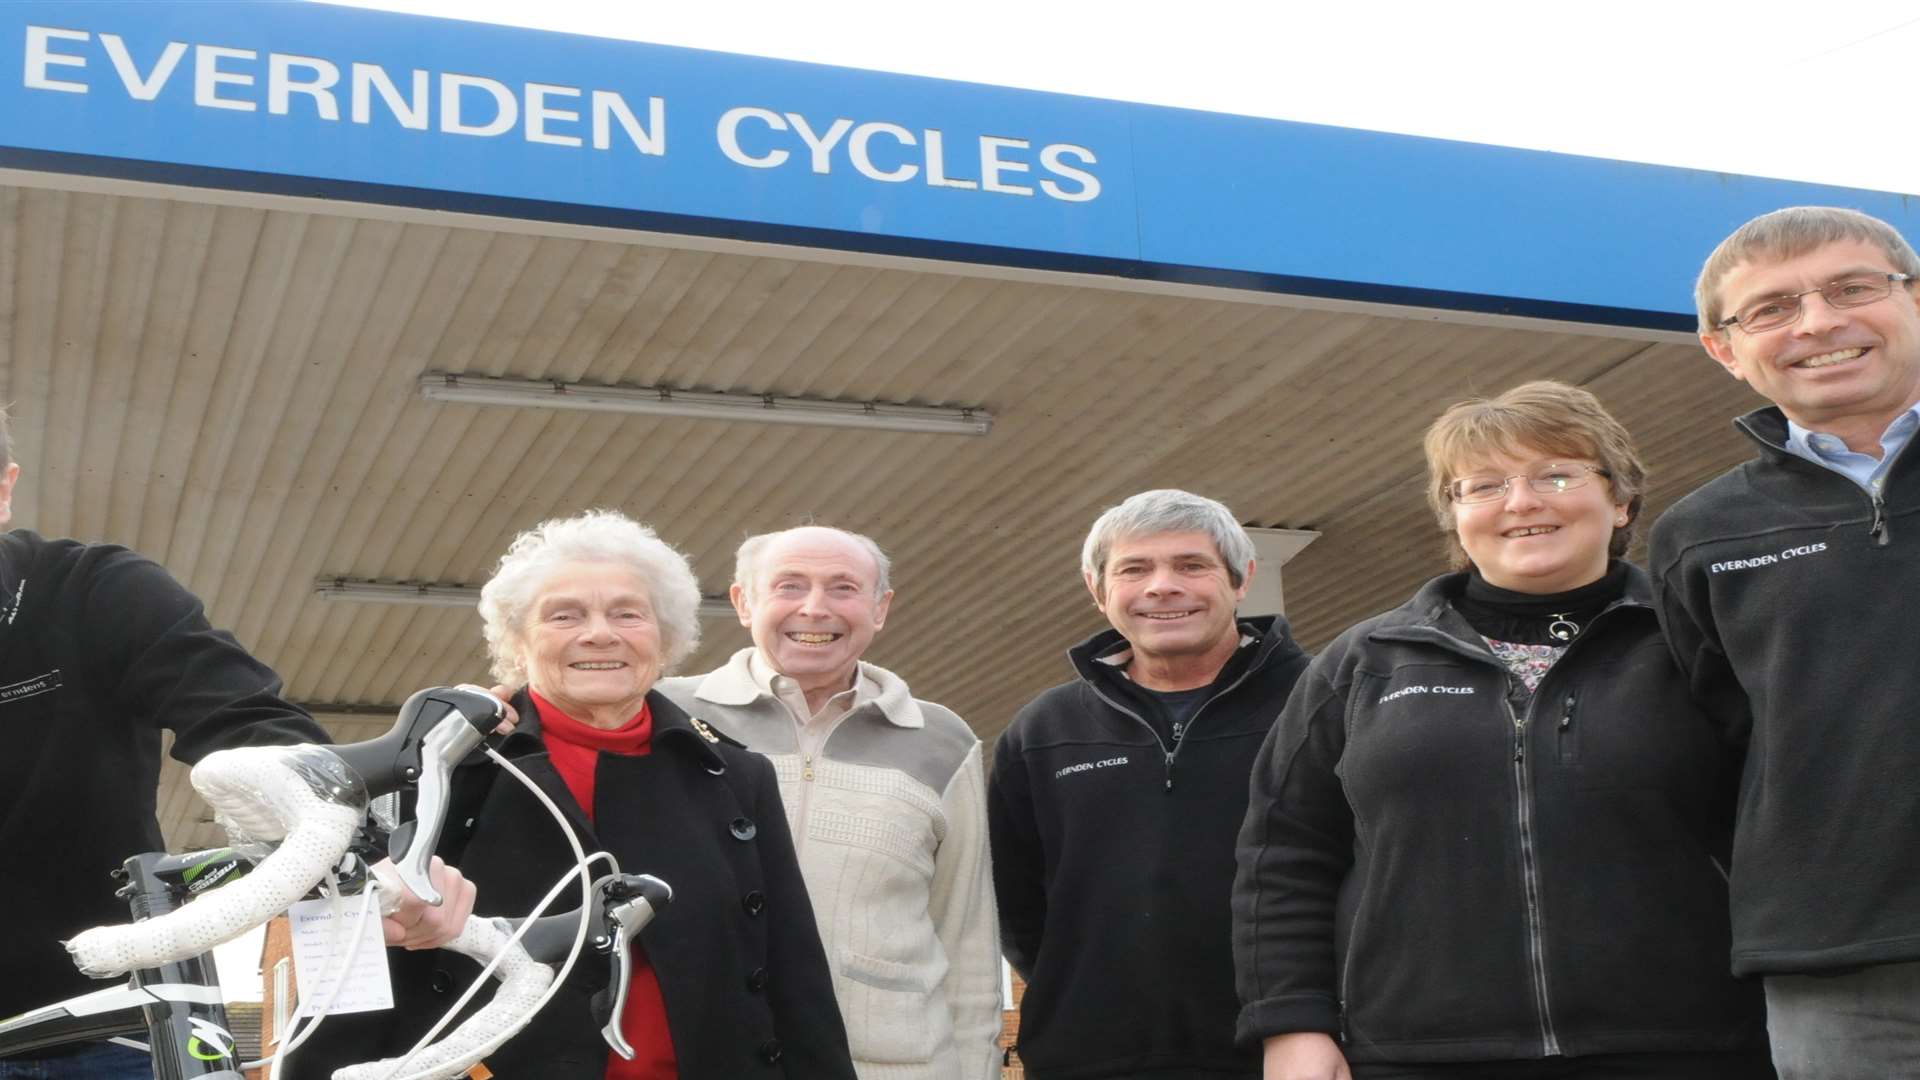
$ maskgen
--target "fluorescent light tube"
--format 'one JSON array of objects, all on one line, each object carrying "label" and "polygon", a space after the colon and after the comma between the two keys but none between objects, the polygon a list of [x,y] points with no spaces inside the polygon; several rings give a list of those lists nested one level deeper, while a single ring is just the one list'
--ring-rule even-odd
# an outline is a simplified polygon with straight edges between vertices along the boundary
[{"label": "fluorescent light tube", "polygon": [[421,396],[428,401],[595,411],[691,418],[829,426],[930,434],[987,435],[994,417],[984,409],[950,408],[677,390],[658,387],[599,386],[590,384],[498,378],[429,372],[418,379]]},{"label": "fluorescent light tube", "polygon": [[[315,593],[323,600],[453,607],[476,607],[481,591],[479,587],[459,584],[382,582],[323,576],[315,581]],[[704,619],[734,618],[735,611],[729,599],[722,596],[702,596],[697,615]]]}]

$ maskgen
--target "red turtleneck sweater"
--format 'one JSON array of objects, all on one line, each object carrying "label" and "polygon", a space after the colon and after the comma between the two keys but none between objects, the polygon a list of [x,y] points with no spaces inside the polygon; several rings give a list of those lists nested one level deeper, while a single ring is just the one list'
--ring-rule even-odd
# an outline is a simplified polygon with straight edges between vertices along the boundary
[{"label": "red turtleneck sweater", "polygon": [[[620,728],[610,730],[593,727],[571,717],[537,693],[529,691],[539,715],[542,735],[553,765],[590,822],[594,820],[595,775],[598,758],[603,752],[631,756],[649,754],[652,729],[650,709],[644,703],[639,713]],[[637,1055],[630,1062],[609,1051],[606,1080],[678,1080],[677,1065],[660,984],[638,940],[633,941],[633,968],[621,1021],[623,1032]]]}]

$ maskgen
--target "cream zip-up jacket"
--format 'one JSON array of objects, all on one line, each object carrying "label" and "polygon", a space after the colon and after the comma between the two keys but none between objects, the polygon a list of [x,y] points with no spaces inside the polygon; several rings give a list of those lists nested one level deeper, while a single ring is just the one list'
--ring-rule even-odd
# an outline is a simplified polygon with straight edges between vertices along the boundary
[{"label": "cream zip-up jacket", "polygon": [[869,680],[879,693],[861,698],[824,732],[809,732],[806,747],[790,710],[753,679],[751,646],[708,675],[664,679],[656,687],[676,703],[773,762],[799,861],[833,972],[834,985],[860,1080],[996,1080],[1001,1068],[1000,958],[985,814],[985,787],[980,742],[959,716],[936,704],[913,699],[904,680],[884,669],[861,661],[859,682]]}]

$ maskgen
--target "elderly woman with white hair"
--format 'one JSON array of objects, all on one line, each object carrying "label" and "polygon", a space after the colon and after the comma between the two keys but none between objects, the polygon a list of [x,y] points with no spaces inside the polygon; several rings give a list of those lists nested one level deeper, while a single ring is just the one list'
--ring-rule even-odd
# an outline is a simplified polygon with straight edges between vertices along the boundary
[{"label": "elderly woman with white hair", "polygon": [[[850,1078],[854,1076],[832,984],[769,762],[682,711],[652,687],[697,646],[699,589],[686,559],[641,524],[610,510],[544,522],[515,539],[482,592],[480,608],[496,680],[521,689],[512,700],[521,722],[500,748],[560,806],[588,849],[612,852],[625,871],[655,874],[674,887],[675,902],[639,935],[623,1023],[635,1060],[610,1056],[589,1003],[606,979],[605,964],[583,962],[555,1000],[487,1063],[501,1077],[727,1080],[747,1077]],[[574,861],[568,846],[533,795],[486,760],[456,770],[453,799],[439,853],[479,885],[479,913],[523,915]],[[404,1051],[475,975],[477,967],[448,952],[395,955],[395,1007],[379,1030],[307,1058],[305,1069],[324,1057],[360,1060]]]}]

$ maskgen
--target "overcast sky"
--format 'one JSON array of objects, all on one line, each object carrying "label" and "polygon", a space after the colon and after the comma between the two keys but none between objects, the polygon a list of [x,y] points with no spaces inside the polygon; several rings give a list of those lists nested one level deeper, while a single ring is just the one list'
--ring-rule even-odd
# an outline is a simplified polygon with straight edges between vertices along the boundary
[{"label": "overcast sky", "polygon": [[666,3],[600,0],[349,0],[358,6],[1176,106],[1920,194],[1920,138],[1916,138],[1909,89],[1920,53],[1920,6],[1909,0],[1858,0],[1832,8],[1805,0],[1622,0],[1606,5],[1576,5],[1530,0],[1385,0],[1048,4],[1027,0],[978,0],[940,5],[898,0]]}]

